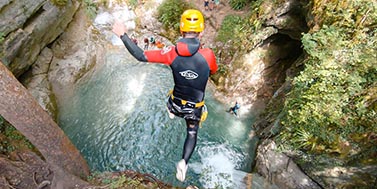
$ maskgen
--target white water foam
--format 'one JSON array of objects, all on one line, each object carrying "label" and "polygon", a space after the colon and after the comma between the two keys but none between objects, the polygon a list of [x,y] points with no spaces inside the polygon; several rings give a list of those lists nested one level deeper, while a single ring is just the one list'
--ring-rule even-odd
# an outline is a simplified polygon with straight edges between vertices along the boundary
[{"label": "white water foam", "polygon": [[125,5],[122,6],[118,5],[114,7],[110,7],[112,8],[111,13],[105,11],[98,14],[97,15],[94,21],[94,26],[101,31],[112,44],[116,46],[122,46],[123,44],[119,37],[112,33],[112,27],[113,23],[117,20],[123,22],[123,23],[126,27],[128,31],[132,31],[135,29],[136,25],[135,20],[136,16],[134,12],[133,11],[128,9],[129,8]]},{"label": "white water foam", "polygon": [[205,146],[198,149],[198,153],[201,159],[201,162],[194,162],[189,165],[194,171],[196,173],[200,175],[200,181],[204,188],[246,188],[246,185],[243,181],[247,173],[236,169],[237,165],[239,165],[242,161],[242,155],[237,153],[230,148],[223,144],[210,144]]}]

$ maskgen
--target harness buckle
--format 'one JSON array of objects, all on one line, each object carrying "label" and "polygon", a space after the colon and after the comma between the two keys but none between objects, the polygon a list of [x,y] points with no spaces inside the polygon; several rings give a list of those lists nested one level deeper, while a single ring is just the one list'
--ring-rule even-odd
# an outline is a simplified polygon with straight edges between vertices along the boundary
[{"label": "harness buckle", "polygon": [[181,99],[181,103],[182,105],[186,105],[188,101]]}]

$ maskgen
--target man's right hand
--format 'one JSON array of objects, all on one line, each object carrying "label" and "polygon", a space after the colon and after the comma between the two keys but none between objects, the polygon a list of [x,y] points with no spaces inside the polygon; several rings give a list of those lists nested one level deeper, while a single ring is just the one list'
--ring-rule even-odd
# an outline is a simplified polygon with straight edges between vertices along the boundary
[{"label": "man's right hand", "polygon": [[112,31],[118,36],[120,37],[122,35],[127,32],[127,28],[126,27],[121,21],[117,20],[115,20],[115,23],[114,23]]}]

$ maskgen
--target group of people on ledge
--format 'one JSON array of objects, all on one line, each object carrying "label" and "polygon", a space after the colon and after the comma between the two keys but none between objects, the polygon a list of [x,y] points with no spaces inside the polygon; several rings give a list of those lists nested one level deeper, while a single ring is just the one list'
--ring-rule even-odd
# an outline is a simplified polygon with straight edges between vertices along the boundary
[{"label": "group of people on ledge", "polygon": [[[152,37],[145,37],[143,40],[144,44],[143,49],[146,50],[147,50],[153,47],[158,47],[156,48],[161,49],[165,47],[165,44],[160,40],[156,40],[154,36],[150,36]],[[133,35],[130,36],[131,40],[135,43],[134,44],[138,45],[138,39]]]},{"label": "group of people on ledge", "polygon": [[204,0],[204,5],[205,11],[211,10],[210,11],[217,9],[220,3],[220,0]]}]

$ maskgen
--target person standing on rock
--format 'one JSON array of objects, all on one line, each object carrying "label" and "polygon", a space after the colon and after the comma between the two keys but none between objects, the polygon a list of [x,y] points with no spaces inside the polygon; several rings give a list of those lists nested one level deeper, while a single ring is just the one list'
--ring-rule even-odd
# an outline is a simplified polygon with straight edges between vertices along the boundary
[{"label": "person standing on rock", "polygon": [[214,10],[214,6],[215,4],[214,0],[211,0],[209,5],[210,11]]},{"label": "person standing on rock", "polygon": [[209,9],[209,0],[204,0],[204,7],[207,12]]},{"label": "person standing on rock", "polygon": [[149,39],[148,38],[144,38],[144,50],[148,50],[149,44]]},{"label": "person standing on rock", "polygon": [[220,0],[214,0],[215,2],[215,9],[219,8]]},{"label": "person standing on rock", "polygon": [[174,89],[169,93],[169,97],[167,101],[167,107],[170,119],[177,116],[185,119],[187,132],[184,144],[182,158],[177,165],[177,171],[176,175],[177,179],[183,182],[185,178],[189,160],[196,146],[198,129],[201,122],[205,120],[207,113],[204,102],[205,90],[210,74],[216,73],[218,67],[216,63],[216,58],[213,51],[208,48],[200,48],[200,42],[199,37],[204,28],[204,18],[201,12],[190,8],[182,13],[180,23],[180,29],[182,38],[177,41],[176,45],[170,46],[163,49],[153,50],[148,50],[144,51],[133,43],[127,34],[125,26],[120,22],[116,22],[113,27],[113,32],[119,36],[130,53],[138,60],[143,62],[158,63],[164,64],[170,66],[174,80]]}]

